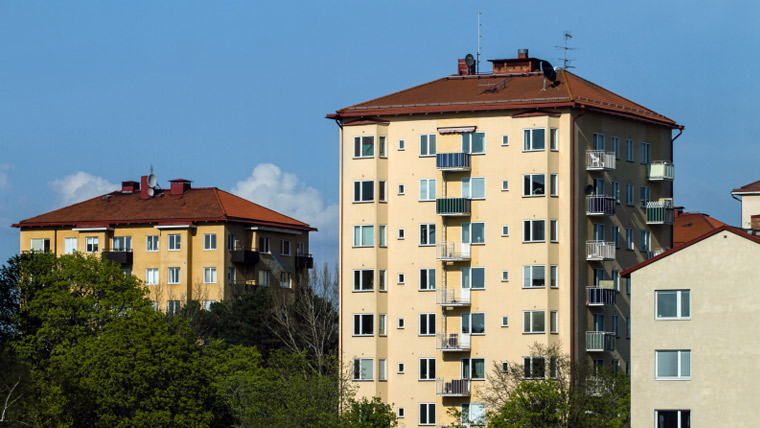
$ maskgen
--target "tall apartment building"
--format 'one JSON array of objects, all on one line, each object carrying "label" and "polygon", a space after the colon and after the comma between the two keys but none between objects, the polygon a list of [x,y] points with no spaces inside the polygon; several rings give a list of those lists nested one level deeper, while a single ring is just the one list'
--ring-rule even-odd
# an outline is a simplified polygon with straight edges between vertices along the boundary
[{"label": "tall apartment building", "polygon": [[350,365],[360,396],[378,396],[395,406],[402,426],[446,424],[448,407],[460,407],[477,426],[485,410],[478,393],[493,366],[509,370],[508,361],[524,365],[524,376],[534,378],[548,375],[545,359],[528,356],[532,343],[558,344],[574,358],[627,369],[630,359],[628,334],[629,294],[618,280],[619,272],[672,245],[673,129],[683,129],[672,120],[562,69],[547,80],[540,61],[521,49],[515,59],[492,60],[493,73],[476,74],[460,59],[459,73],[340,110],[327,116],[340,124],[340,346],[343,364]]},{"label": "tall apartment building", "polygon": [[13,226],[20,229],[20,251],[51,251],[57,255],[77,252],[97,254],[121,264],[124,271],[134,274],[149,287],[151,297],[159,309],[174,312],[189,299],[201,301],[205,307],[216,301],[230,298],[256,286],[292,288],[296,275],[313,266],[313,259],[309,252],[309,232],[317,230],[304,223],[216,188],[192,188],[190,180],[181,179],[171,180],[169,190],[163,191],[154,185],[155,176],[142,176],[141,182],[124,181],[120,190],[21,221]]}]

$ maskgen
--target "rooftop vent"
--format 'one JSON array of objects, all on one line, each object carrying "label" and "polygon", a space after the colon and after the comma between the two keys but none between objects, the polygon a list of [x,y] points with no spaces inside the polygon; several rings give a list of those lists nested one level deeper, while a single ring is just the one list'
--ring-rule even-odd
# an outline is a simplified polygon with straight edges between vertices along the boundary
[{"label": "rooftop vent", "polygon": [[539,59],[528,57],[528,49],[519,49],[517,57],[518,58],[489,60],[493,65],[493,74],[507,74],[522,73],[541,72],[541,60]]},{"label": "rooftop vent", "polygon": [[124,193],[132,193],[136,191],[140,190],[140,183],[135,181],[123,181],[122,183],[122,187],[121,192]]},{"label": "rooftop vent", "polygon": [[191,187],[191,182],[192,181],[180,178],[178,179],[170,180],[171,185],[170,190],[170,195],[181,195],[187,192]]}]

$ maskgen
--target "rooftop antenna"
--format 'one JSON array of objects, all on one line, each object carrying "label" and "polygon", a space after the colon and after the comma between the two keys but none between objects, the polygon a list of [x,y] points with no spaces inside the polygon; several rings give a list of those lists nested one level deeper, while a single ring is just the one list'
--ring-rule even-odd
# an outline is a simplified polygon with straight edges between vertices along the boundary
[{"label": "rooftop antenna", "polygon": [[478,11],[478,37],[477,44],[478,48],[477,49],[476,70],[476,74],[480,73],[479,72],[479,70],[481,51],[481,20],[480,20],[482,13]]},{"label": "rooftop antenna", "polygon": [[567,70],[575,67],[568,64],[574,60],[572,59],[568,59],[568,50],[576,50],[577,48],[568,47],[568,40],[572,38],[572,34],[571,34],[570,30],[565,30],[563,35],[564,39],[564,46],[555,46],[555,47],[564,51],[564,57],[559,59],[563,60],[563,69]]}]

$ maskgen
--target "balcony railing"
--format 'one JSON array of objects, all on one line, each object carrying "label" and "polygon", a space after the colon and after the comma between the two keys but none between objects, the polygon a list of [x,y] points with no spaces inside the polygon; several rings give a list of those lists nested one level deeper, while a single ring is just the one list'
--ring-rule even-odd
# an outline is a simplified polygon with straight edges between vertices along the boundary
[{"label": "balcony railing", "polygon": [[110,260],[117,263],[124,264],[133,264],[133,254],[131,249],[124,249],[122,250],[103,251],[101,256],[105,259]]},{"label": "balcony railing", "polygon": [[467,216],[471,214],[471,200],[467,198],[441,198],[436,200],[436,211],[438,215],[447,216]]},{"label": "balcony railing", "polygon": [[257,264],[259,261],[259,252],[253,249],[241,247],[237,247],[233,250],[230,250],[231,260],[232,263],[240,264],[253,265]]},{"label": "balcony railing", "polygon": [[471,155],[467,153],[438,153],[436,156],[436,166],[438,170],[447,171],[467,171],[471,169]]},{"label": "balcony railing", "polygon": [[616,158],[614,152],[609,152],[593,150],[586,151],[586,169],[589,171],[614,170],[616,166]]},{"label": "balcony railing", "polygon": [[614,260],[616,251],[615,242],[599,241],[587,241],[587,261],[595,261]]},{"label": "balcony railing", "polygon": [[439,333],[437,336],[437,349],[443,351],[465,351],[469,350],[471,346],[470,339],[470,334],[466,333]]},{"label": "balcony railing", "polygon": [[674,163],[667,161],[652,161],[648,167],[648,179],[651,181],[674,181]]},{"label": "balcony railing", "polygon": [[445,242],[440,242],[436,245],[437,249],[437,260],[444,261],[465,261],[470,260],[471,257],[470,244],[466,243],[462,243],[455,241],[443,241]]},{"label": "balcony railing", "polygon": [[646,207],[646,220],[647,224],[674,224],[674,210],[671,201],[659,201],[657,202],[647,202]]},{"label": "balcony railing", "polygon": [[438,396],[459,397],[465,397],[470,396],[471,392],[470,383],[470,379],[448,379],[438,378],[436,381],[436,392]]},{"label": "balcony railing", "polygon": [[609,288],[587,287],[587,297],[586,306],[611,306],[615,305],[616,301],[616,297],[617,291]]},{"label": "balcony railing", "polygon": [[593,331],[591,332],[586,332],[586,348],[587,352],[598,352],[611,351],[615,350],[615,334],[611,332]]},{"label": "balcony railing", "polygon": [[295,257],[295,269],[313,269],[313,258],[311,254],[297,254]]},{"label": "balcony railing", "polygon": [[648,258],[656,257],[657,256],[663,253],[669,249],[663,248],[656,248],[648,252]]},{"label": "balcony railing", "polygon": [[591,195],[587,197],[587,207],[586,212],[588,216],[596,216],[613,215],[615,214],[616,200],[614,197],[599,195]]},{"label": "balcony railing", "polygon": [[437,304],[440,306],[469,306],[471,301],[470,299],[471,295],[469,288],[447,288],[437,290]]}]

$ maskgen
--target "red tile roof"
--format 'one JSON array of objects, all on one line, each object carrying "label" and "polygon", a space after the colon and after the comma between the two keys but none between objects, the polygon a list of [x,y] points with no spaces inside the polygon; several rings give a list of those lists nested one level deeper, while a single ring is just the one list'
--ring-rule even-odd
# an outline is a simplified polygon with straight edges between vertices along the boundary
[{"label": "red tile roof", "polygon": [[433,113],[475,111],[570,107],[583,107],[618,115],[640,119],[675,128],[680,127],[673,120],[644,107],[582,78],[564,70],[559,70],[558,75],[558,84],[554,87],[547,81],[545,91],[543,73],[531,73],[491,75],[451,76],[443,78],[339,110],[327,117],[343,119],[422,113]]},{"label": "red tile roof", "polygon": [[34,217],[24,220],[12,226],[23,228],[27,227],[76,226],[143,224],[186,224],[198,222],[238,222],[261,226],[277,227],[300,230],[316,230],[307,224],[216,188],[191,188],[181,195],[172,195],[167,191],[149,199],[141,199],[140,192],[126,193],[116,191]]},{"label": "red tile roof", "polygon": [[736,189],[732,189],[732,194],[736,194],[740,195],[743,194],[747,194],[760,193],[760,179],[759,181],[753,182]]},{"label": "red tile roof", "polygon": [[681,213],[676,216],[673,227],[673,247],[677,247],[684,244],[713,230],[725,225],[725,224],[702,213],[694,212],[692,213]]}]

